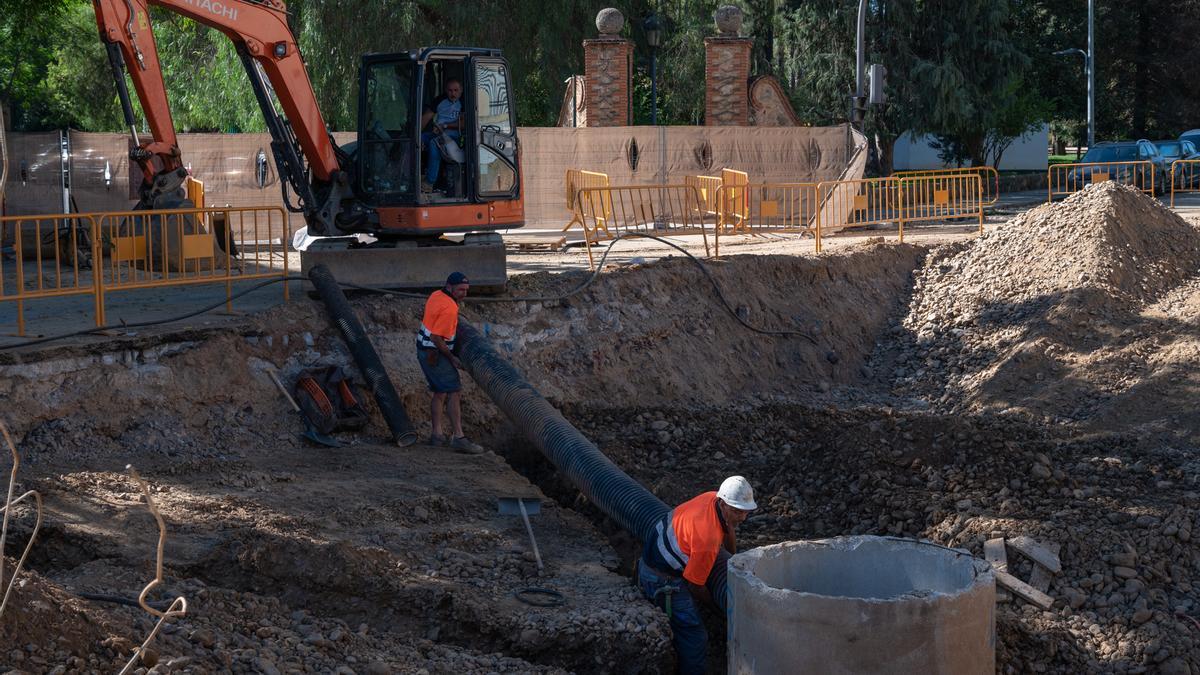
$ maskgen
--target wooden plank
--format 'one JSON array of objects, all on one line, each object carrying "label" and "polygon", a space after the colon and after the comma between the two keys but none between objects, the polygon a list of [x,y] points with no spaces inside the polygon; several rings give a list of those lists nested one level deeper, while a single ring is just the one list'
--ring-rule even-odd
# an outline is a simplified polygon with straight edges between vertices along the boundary
[{"label": "wooden plank", "polygon": [[1056,552],[1052,552],[1028,536],[1018,536],[1006,540],[1007,545],[1029,558],[1046,569],[1053,574],[1058,575],[1062,570],[1060,561]]},{"label": "wooden plank", "polygon": [[995,573],[997,582],[1023,599],[1043,609],[1048,609],[1054,604],[1054,599],[1050,596],[1029,585],[1004,571],[996,570]]},{"label": "wooden plank", "polygon": [[565,236],[524,236],[520,237],[506,237],[505,242],[522,250],[538,249],[559,250],[565,246],[566,240]]},{"label": "wooden plank", "polygon": [[984,545],[984,551],[986,560],[992,564],[993,568],[999,571],[1007,571],[1007,558],[1004,538],[1000,537],[987,540]]},{"label": "wooden plank", "polygon": [[[1029,579],[1029,584],[1042,592],[1046,592],[1054,575],[1048,570],[1040,564],[1035,562],[1034,568]],[[1061,548],[1058,543],[1050,542],[1045,547],[1048,552],[1057,558]]]}]

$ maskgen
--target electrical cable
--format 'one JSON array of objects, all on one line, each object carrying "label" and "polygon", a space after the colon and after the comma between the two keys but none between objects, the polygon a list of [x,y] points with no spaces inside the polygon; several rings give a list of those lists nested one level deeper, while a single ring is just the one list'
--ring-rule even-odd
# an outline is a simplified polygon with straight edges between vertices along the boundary
[{"label": "electrical cable", "polygon": [[[740,315],[728,299],[719,283],[702,261],[680,246],[661,237],[639,233],[627,233],[614,238],[589,277],[577,287],[561,295],[506,298],[490,297],[469,297],[465,300],[470,303],[525,302],[551,302],[563,300],[574,296],[586,290],[601,274],[607,259],[614,249],[614,245],[625,239],[638,238],[653,240],[677,250],[700,269],[716,292],[719,299],[729,314],[744,327],[756,333],[776,337],[801,337],[816,345],[817,341],[804,331],[763,329],[753,325]],[[424,299],[425,295],[380,289],[376,289],[344,282],[339,282],[344,286],[361,290],[379,292],[385,294]]]},{"label": "electrical cable", "polygon": [[[800,337],[817,346],[817,340],[803,331],[765,329],[754,325],[740,315],[725,294],[719,282],[701,260],[680,246],[661,237],[639,233],[627,233],[614,238],[587,279],[574,288],[562,294],[550,296],[502,297],[467,297],[466,302],[474,303],[554,302],[567,299],[581,293],[593,284],[601,275],[607,258],[614,251],[614,245],[623,240],[637,238],[654,240],[678,251],[699,268],[716,292],[718,298],[729,315],[745,328],[755,333],[775,337]],[[227,298],[185,314],[168,318],[131,323],[114,324],[9,344],[0,346],[0,351],[20,348],[109,331],[156,326],[184,320],[209,312],[233,300],[272,284],[293,281],[305,281],[306,277],[295,275],[270,279],[233,294]],[[345,282],[337,282],[341,287],[399,297],[425,300],[427,294],[391,290]]]}]

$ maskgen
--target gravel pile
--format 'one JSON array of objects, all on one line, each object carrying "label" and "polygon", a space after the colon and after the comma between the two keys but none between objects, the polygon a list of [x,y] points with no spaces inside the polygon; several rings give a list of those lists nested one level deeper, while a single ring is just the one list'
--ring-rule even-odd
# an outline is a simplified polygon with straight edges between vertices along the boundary
[{"label": "gravel pile", "polygon": [[[998,670],[1005,673],[1032,672],[1200,673],[1200,627],[1190,617],[1200,617],[1200,517],[1200,495],[1190,452],[1146,446],[1133,438],[1074,440],[1055,438],[1013,419],[904,414],[888,409],[845,411],[770,404],[685,411],[574,411],[570,417],[619,464],[671,505],[716,487],[724,476],[740,473],[752,480],[761,509],[744,524],[739,536],[742,547],[847,534],[875,534],[926,538],[983,556],[983,542],[990,537],[1028,535],[1040,541],[1060,544],[1063,571],[1049,587],[1056,604],[1047,612],[1017,600],[998,606]],[[1016,555],[1010,555],[1011,567],[1019,578],[1028,579],[1031,568]]]},{"label": "gravel pile", "polygon": [[[908,314],[880,341],[873,366],[890,377],[896,394],[919,397],[950,410],[1021,408],[1050,423],[1097,416],[1106,402],[1138,385],[1148,374],[1140,371],[1148,351],[1163,347],[1147,339],[1177,334],[1184,328],[1169,322],[1158,324],[1142,315],[1147,306],[1188,283],[1200,269],[1200,231],[1158,202],[1130,187],[1109,183],[1095,184],[1061,202],[1036,208],[976,240],[936,249],[916,275]],[[1135,401],[1122,403],[1123,408],[1145,407]]]}]

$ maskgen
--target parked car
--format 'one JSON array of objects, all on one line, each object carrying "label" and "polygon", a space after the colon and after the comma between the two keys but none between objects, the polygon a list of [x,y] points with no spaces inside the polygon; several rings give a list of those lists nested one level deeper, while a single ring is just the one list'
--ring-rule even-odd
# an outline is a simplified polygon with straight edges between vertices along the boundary
[{"label": "parked car", "polygon": [[[1182,139],[1178,140],[1169,140],[1155,141],[1154,144],[1163,156],[1167,166],[1171,167],[1176,160],[1188,160],[1198,158],[1196,145],[1190,140]],[[1174,183],[1177,188],[1185,187],[1184,183],[1195,183],[1197,179],[1195,167],[1191,166],[1185,166],[1173,177]]]},{"label": "parked car", "polygon": [[[1081,164],[1102,164],[1126,162],[1149,161],[1152,165],[1155,194],[1162,194],[1169,184],[1170,163],[1152,142],[1144,139],[1134,141],[1100,142],[1091,147],[1080,161]],[[1066,178],[1068,190],[1076,191],[1091,183],[1094,174],[1106,174],[1112,179],[1131,184],[1141,189],[1147,189],[1150,178],[1147,172],[1132,165],[1118,164],[1110,167],[1100,166],[1077,166],[1070,169]]]},{"label": "parked car", "polygon": [[1193,129],[1182,133],[1179,140],[1183,141],[1185,140],[1190,141],[1198,148],[1200,148],[1200,129]]}]

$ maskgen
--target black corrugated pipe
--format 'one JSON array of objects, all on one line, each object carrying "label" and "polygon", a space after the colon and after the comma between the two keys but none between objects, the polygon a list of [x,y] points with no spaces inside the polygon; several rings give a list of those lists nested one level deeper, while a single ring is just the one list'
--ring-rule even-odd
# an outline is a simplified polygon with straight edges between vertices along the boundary
[{"label": "black corrugated pipe", "polygon": [[401,446],[411,445],[417,441],[416,433],[401,401],[378,355],[335,278],[325,265],[319,264],[309,269],[308,276],[325,304],[331,321],[338,327],[373,395],[397,444]]},{"label": "black corrugated pipe", "polygon": [[[670,508],[652,493],[621,470],[569,422],[524,379],[520,373],[494,350],[489,342],[477,329],[460,318],[456,336],[460,356],[465,368],[477,384],[542,453],[594,504],[624,529],[645,542],[655,524]],[[727,598],[725,562],[728,556],[722,555],[706,583],[715,598]]]}]

